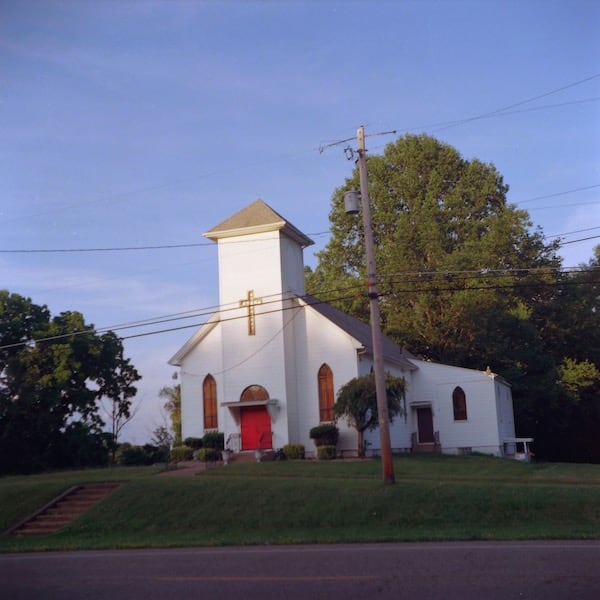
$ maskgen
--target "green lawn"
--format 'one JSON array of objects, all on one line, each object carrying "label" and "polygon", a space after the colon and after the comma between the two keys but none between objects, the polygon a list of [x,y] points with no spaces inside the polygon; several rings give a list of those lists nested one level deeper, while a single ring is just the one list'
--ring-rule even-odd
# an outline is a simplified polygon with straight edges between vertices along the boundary
[{"label": "green lawn", "polygon": [[22,539],[0,536],[0,551],[94,548],[156,547],[195,545],[380,541],[570,538],[600,538],[600,465],[546,464],[526,464],[480,456],[406,456],[395,458],[396,486],[384,486],[381,482],[381,464],[377,461],[288,461],[215,467],[195,477],[157,478],[153,469],[120,469],[85,471],[0,479],[0,527],[7,527],[73,484],[88,481],[119,480],[128,482],[61,533],[35,539]]}]

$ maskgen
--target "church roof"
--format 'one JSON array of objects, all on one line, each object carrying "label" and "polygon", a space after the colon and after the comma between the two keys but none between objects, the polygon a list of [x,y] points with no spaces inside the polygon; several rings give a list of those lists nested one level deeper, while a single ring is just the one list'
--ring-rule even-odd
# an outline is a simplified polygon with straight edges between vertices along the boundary
[{"label": "church roof", "polygon": [[[307,294],[303,300],[316,311],[355,339],[371,354],[373,353],[372,330],[370,325],[326,303],[320,301],[316,298]],[[411,370],[415,370],[418,368],[408,359],[415,359],[416,357],[384,335],[382,337],[382,350],[384,360],[393,362]]]},{"label": "church roof", "polygon": [[214,241],[224,238],[273,231],[281,231],[304,247],[314,244],[314,242],[263,201],[258,199],[205,233],[204,236]]}]

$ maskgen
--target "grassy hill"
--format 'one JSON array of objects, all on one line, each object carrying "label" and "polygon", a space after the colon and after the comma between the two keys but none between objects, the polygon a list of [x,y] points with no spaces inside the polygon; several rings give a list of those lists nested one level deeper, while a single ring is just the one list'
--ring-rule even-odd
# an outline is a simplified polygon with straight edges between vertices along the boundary
[{"label": "grassy hill", "polygon": [[481,456],[427,456],[409,455],[395,458],[396,486],[384,486],[381,482],[381,464],[377,461],[289,461],[214,467],[195,477],[161,478],[152,468],[108,469],[0,478],[0,531],[19,520],[67,488],[80,482],[117,480],[127,482],[112,495],[58,534],[32,539],[20,539],[0,535],[0,551],[100,548],[159,547],[197,545],[360,542],[438,540],[600,538],[600,466],[568,464],[527,464]]}]

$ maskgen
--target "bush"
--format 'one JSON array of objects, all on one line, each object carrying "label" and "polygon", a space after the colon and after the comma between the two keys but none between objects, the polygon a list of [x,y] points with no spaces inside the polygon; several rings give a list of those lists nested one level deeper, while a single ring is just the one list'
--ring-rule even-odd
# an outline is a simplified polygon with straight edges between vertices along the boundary
[{"label": "bush", "polygon": [[171,449],[171,453],[170,455],[171,461],[176,462],[192,460],[194,451],[191,447],[184,445],[176,446]]},{"label": "bush", "polygon": [[204,448],[210,448],[218,450],[224,450],[224,433],[220,432],[208,432],[204,434],[202,440]]},{"label": "bush", "polygon": [[317,456],[319,460],[331,460],[335,459],[337,455],[336,446],[330,445],[317,446]]},{"label": "bush", "polygon": [[196,459],[200,461],[209,462],[215,462],[221,459],[221,452],[214,448],[206,447],[201,449],[196,452]]},{"label": "bush", "polygon": [[304,445],[300,444],[286,444],[282,449],[283,454],[286,459],[305,459],[305,449]]},{"label": "bush", "polygon": [[148,458],[148,464],[167,463],[169,459],[170,449],[168,446],[161,446],[150,444],[146,444],[142,447]]},{"label": "bush", "polygon": [[166,462],[168,455],[168,448],[163,448],[149,444],[142,446],[134,445],[127,443],[123,443],[119,445],[116,454],[116,463],[122,466],[140,466],[151,465],[158,462]]},{"label": "bush", "polygon": [[195,450],[197,450],[203,447],[203,440],[202,438],[192,437],[188,437],[183,440],[183,444],[192,448]]},{"label": "bush", "polygon": [[334,424],[324,424],[312,428],[309,433],[309,437],[314,440],[314,442],[317,447],[322,446],[336,446],[339,438],[339,430]]}]

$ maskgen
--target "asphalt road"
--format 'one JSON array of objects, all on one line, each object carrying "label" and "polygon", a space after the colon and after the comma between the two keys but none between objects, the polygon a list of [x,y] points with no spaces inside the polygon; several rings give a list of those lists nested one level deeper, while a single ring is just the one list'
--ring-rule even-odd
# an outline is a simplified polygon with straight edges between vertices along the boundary
[{"label": "asphalt road", "polygon": [[536,542],[510,542],[280,546],[69,552],[0,555],[0,597],[4,599],[72,599],[145,600],[179,598],[192,599],[350,599],[393,598],[452,599],[456,598],[509,599],[600,599],[600,542]]}]

